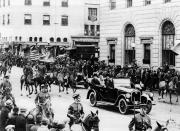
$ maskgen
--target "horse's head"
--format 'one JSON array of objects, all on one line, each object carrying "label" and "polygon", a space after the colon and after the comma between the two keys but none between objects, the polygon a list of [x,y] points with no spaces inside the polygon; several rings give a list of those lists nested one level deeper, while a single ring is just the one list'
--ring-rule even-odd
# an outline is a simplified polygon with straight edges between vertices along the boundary
[{"label": "horse's head", "polygon": [[167,123],[166,126],[163,125],[158,122],[156,122],[157,124],[158,125],[154,131],[168,131],[167,127]]},{"label": "horse's head", "polygon": [[90,115],[87,115],[90,117],[85,118],[84,122],[83,122],[87,127],[88,125],[87,129],[88,128],[92,131],[99,131],[99,123],[100,121],[98,115],[98,109],[95,114],[94,112],[93,114],[92,110]]}]

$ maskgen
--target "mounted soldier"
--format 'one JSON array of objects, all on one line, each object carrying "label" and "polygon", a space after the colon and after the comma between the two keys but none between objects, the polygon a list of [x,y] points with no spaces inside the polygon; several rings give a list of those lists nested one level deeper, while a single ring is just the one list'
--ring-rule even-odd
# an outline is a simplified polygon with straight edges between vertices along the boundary
[{"label": "mounted soldier", "polygon": [[25,66],[23,69],[23,72],[25,77],[25,81],[27,81],[27,79],[28,75],[32,75],[33,77],[33,70],[31,66],[30,61],[28,61],[26,66],[25,64]]},{"label": "mounted soldier", "polygon": [[45,65],[44,66],[43,62],[40,62],[40,66],[39,64],[38,67],[39,77],[44,77],[47,71],[47,69]]}]

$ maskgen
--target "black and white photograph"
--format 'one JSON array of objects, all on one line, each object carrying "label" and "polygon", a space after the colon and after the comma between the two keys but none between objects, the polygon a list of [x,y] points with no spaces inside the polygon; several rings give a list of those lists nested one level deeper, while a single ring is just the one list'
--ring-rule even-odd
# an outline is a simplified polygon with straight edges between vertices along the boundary
[{"label": "black and white photograph", "polygon": [[180,0],[0,0],[0,131],[180,131]]}]

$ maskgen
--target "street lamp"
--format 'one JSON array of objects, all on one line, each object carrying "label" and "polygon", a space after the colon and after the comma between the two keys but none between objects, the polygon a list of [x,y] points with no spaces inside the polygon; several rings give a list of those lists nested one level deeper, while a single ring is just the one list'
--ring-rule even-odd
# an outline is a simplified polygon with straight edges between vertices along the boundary
[{"label": "street lamp", "polygon": [[133,43],[135,42],[131,43],[131,46],[133,50],[133,60],[135,60],[135,43]]}]

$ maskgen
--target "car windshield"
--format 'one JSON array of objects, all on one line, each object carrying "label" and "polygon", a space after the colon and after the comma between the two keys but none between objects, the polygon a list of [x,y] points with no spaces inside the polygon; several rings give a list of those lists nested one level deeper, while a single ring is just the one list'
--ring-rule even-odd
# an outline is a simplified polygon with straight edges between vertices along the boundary
[{"label": "car windshield", "polygon": [[127,88],[131,88],[130,81],[130,79],[124,79],[120,78],[122,79],[114,79],[114,87],[117,88],[126,87]]}]

